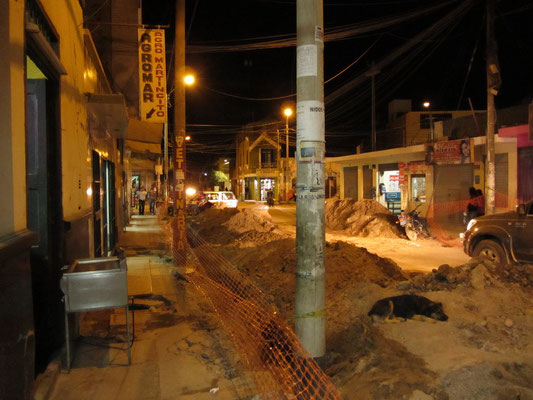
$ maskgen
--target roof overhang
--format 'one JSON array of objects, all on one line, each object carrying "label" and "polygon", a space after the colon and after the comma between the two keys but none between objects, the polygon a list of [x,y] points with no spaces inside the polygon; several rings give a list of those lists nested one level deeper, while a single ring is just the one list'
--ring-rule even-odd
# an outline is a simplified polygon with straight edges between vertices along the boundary
[{"label": "roof overhang", "polygon": [[326,157],[326,162],[330,163],[347,164],[355,163],[368,164],[379,162],[386,163],[398,161],[399,157],[408,154],[421,157],[422,160],[426,152],[423,144],[413,146],[390,149],[372,152],[362,153],[337,157]]},{"label": "roof overhang", "polygon": [[133,153],[142,154],[151,153],[149,154],[161,155],[161,143],[152,143],[129,140],[126,140],[125,147]]},{"label": "roof overhang", "polygon": [[142,142],[152,143],[156,143],[160,146],[163,136],[163,123],[154,123],[146,122],[135,119],[129,119],[128,124],[127,139]]},{"label": "roof overhang", "polygon": [[87,93],[87,102],[88,124],[90,134],[94,137],[99,138],[113,137],[118,139],[122,139],[126,138],[128,123],[128,119],[126,106],[124,98],[122,94],[101,94]]}]

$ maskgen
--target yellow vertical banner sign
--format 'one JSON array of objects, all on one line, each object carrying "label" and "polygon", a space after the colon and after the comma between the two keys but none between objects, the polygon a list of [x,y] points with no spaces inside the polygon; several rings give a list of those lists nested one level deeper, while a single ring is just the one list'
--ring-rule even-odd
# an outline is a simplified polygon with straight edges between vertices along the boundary
[{"label": "yellow vertical banner sign", "polygon": [[165,38],[165,32],[161,29],[138,29],[139,66],[139,105],[140,119],[144,121],[158,123],[163,123],[167,122],[167,103],[166,80]]}]

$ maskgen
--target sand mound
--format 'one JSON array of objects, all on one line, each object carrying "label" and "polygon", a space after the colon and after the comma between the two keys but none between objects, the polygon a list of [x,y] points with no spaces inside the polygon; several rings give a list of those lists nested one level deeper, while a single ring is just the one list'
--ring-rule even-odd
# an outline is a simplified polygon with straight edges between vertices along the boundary
[{"label": "sand mound", "polygon": [[271,217],[266,210],[244,209],[235,214],[222,225],[227,227],[231,232],[242,233],[250,231],[265,232],[272,232],[279,227],[273,222]]},{"label": "sand mound", "polygon": [[372,200],[364,200],[356,201],[352,199],[346,199],[344,200],[327,200],[325,208],[326,224],[329,229],[339,231],[343,231],[351,235],[367,237],[385,237],[394,238],[404,236],[398,225],[396,216],[376,201]]},{"label": "sand mound", "polygon": [[[297,262],[294,238],[281,238],[265,242],[238,246],[224,249],[224,255],[231,260],[241,271],[255,280],[257,285],[266,293],[272,294],[274,302],[284,316],[288,319],[292,317],[294,310],[295,275]],[[397,282],[406,280],[407,278],[396,263],[388,259],[382,258],[364,249],[345,242],[337,242],[332,244],[326,243],[326,264],[328,292],[332,295],[346,289],[351,289],[356,285],[362,282],[374,284],[382,287],[395,286]]]},{"label": "sand mound", "polygon": [[509,265],[499,266],[484,258],[472,258],[468,263],[455,267],[444,264],[432,272],[427,274],[416,276],[408,283],[402,283],[399,289],[406,290],[415,289],[421,291],[453,290],[461,286],[468,288],[480,289],[500,285],[503,283],[510,283],[517,284],[523,287],[533,287],[533,265]]},{"label": "sand mound", "polygon": [[189,224],[200,236],[209,241],[221,244],[227,244],[234,241],[246,244],[245,242],[256,242],[263,243],[284,237],[266,210],[250,209],[239,210],[234,208],[217,208],[213,207],[203,212],[197,216],[189,218]]}]

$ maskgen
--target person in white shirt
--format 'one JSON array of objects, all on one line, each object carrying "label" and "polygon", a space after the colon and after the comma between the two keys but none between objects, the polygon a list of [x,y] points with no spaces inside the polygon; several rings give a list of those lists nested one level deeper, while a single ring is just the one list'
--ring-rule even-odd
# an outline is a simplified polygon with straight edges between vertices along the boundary
[{"label": "person in white shirt", "polygon": [[146,198],[147,193],[144,187],[141,187],[140,191],[138,192],[139,206],[139,215],[144,215],[144,211]]}]

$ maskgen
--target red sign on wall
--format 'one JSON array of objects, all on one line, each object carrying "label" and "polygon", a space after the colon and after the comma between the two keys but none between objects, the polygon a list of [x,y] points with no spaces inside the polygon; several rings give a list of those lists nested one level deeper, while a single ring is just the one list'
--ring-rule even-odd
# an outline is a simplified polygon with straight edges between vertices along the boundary
[{"label": "red sign on wall", "polygon": [[471,153],[472,145],[472,139],[463,139],[461,140],[439,142],[425,145],[426,156],[425,157],[425,163],[429,165],[439,164],[437,165],[446,164],[460,164],[473,162],[473,158]]}]

